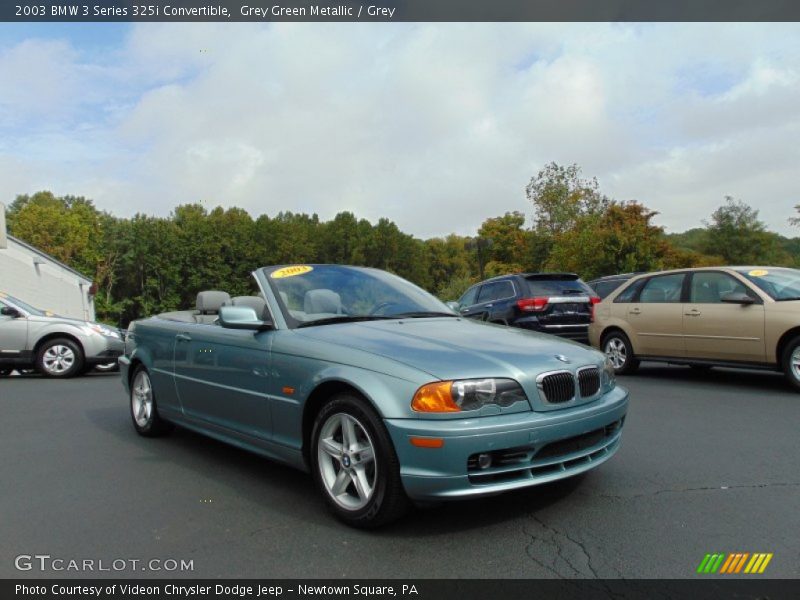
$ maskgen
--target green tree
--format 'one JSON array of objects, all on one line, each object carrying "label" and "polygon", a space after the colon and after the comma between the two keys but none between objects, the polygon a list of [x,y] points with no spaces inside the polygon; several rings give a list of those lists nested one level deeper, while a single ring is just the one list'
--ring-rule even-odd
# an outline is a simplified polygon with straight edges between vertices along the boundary
[{"label": "green tree", "polygon": [[726,264],[784,264],[792,260],[781,248],[776,235],[766,230],[766,226],[758,217],[759,211],[739,200],[726,195],[725,203],[712,213],[710,221],[705,222],[708,231],[702,248],[705,254],[722,256]]},{"label": "green tree", "polygon": [[526,186],[526,197],[534,205],[535,227],[541,233],[552,236],[556,236],[576,227],[580,219],[603,213],[609,203],[609,199],[600,193],[597,179],[581,179],[581,169],[575,164],[565,167],[554,162],[545,166]]}]

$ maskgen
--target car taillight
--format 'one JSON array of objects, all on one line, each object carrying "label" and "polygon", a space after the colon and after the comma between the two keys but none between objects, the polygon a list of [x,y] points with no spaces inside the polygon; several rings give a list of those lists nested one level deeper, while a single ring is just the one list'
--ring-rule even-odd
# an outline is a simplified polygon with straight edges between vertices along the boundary
[{"label": "car taillight", "polygon": [[519,309],[525,312],[538,312],[544,310],[548,303],[548,297],[535,297],[533,298],[526,298],[518,300],[516,303]]},{"label": "car taillight", "polygon": [[603,300],[599,297],[593,296],[595,297],[590,297],[590,322],[594,323],[595,317],[595,306]]}]

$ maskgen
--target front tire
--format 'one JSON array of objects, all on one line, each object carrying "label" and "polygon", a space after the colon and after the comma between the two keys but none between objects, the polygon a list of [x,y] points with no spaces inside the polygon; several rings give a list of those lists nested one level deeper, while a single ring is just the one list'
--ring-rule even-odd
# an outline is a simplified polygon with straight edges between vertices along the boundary
[{"label": "front tire", "polygon": [[789,341],[784,350],[781,359],[781,363],[784,374],[786,378],[796,391],[800,391],[800,335]]},{"label": "front tire", "polygon": [[161,418],[158,412],[155,395],[148,371],[140,364],[136,369],[131,380],[130,391],[130,408],[133,424],[138,434],[147,437],[157,437],[170,432],[174,426]]},{"label": "front tire", "polygon": [[1,370],[0,368],[0,378],[8,377],[13,371],[13,369],[2,368]]},{"label": "front tire", "polygon": [[39,372],[48,377],[57,378],[69,378],[81,373],[84,365],[84,356],[82,348],[76,342],[67,338],[57,338],[46,341],[40,348],[37,354],[36,367]]},{"label": "front tire", "polygon": [[405,513],[409,505],[399,474],[399,463],[392,443],[383,423],[373,409],[360,397],[347,393],[334,396],[322,409],[316,418],[311,437],[310,461],[314,478],[329,508],[336,517],[349,525],[362,528],[378,527],[397,519]]},{"label": "front tire", "polygon": [[635,357],[632,345],[628,337],[620,331],[612,331],[604,336],[602,344],[603,351],[611,363],[614,370],[615,374],[622,375],[632,373],[639,367],[640,361]]}]

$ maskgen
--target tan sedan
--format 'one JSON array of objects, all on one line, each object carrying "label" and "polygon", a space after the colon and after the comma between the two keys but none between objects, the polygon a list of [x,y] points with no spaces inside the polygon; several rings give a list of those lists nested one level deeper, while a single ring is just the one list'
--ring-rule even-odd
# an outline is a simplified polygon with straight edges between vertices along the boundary
[{"label": "tan sedan", "polygon": [[691,365],[697,368],[708,368],[714,365],[765,369],[782,371],[793,385],[800,391],[800,269],[761,267],[709,267],[644,274],[633,278],[595,306],[594,318],[589,330],[590,343],[604,351],[618,375],[637,369],[640,359]]}]

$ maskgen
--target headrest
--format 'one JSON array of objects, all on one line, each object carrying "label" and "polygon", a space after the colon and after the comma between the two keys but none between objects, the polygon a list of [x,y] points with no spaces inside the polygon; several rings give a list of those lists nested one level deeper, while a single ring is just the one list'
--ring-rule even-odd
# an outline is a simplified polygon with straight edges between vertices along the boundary
[{"label": "headrest", "polygon": [[196,308],[199,312],[204,314],[211,313],[217,313],[221,306],[231,303],[231,297],[227,292],[214,290],[209,291],[202,291],[197,294],[196,304]]},{"label": "headrest", "polygon": [[266,301],[262,298],[255,296],[238,296],[232,298],[232,306],[241,306],[253,308],[260,318],[264,313],[266,308]]},{"label": "headrest", "polygon": [[341,300],[340,295],[333,291],[328,289],[314,289],[306,292],[304,296],[304,312],[312,314],[321,313],[328,313],[339,314],[341,310]]}]

